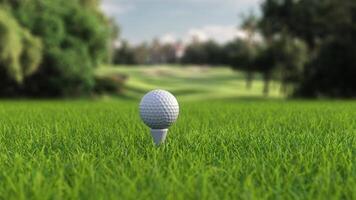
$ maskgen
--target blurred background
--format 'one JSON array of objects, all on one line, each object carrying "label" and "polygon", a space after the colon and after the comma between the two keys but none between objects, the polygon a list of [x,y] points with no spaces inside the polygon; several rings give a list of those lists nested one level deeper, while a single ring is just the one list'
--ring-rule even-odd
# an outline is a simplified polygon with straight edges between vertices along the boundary
[{"label": "blurred background", "polygon": [[356,98],[356,0],[145,0],[0,0],[0,96],[4,98],[66,98],[81,97],[96,98],[107,97],[136,99],[149,90],[159,88],[170,90],[181,98],[192,100],[225,98]]}]

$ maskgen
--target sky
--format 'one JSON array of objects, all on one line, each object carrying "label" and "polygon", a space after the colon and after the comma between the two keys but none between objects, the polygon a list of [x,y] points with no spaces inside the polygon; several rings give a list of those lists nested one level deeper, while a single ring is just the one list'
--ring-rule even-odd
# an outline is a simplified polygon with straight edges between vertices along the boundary
[{"label": "sky", "polygon": [[121,28],[121,38],[128,40],[131,43],[136,44],[157,38],[164,43],[171,43],[177,41],[189,42],[193,36],[198,37],[201,41],[212,39],[220,43],[224,43],[237,37],[243,37],[244,33],[237,28],[241,20],[241,15],[246,14],[252,11],[258,14],[259,6],[261,0],[102,0],[101,9],[108,15],[114,18]]}]

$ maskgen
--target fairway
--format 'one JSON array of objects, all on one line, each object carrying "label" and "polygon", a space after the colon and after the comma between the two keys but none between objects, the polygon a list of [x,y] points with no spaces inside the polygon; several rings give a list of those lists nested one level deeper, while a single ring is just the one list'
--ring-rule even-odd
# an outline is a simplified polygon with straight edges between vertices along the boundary
[{"label": "fairway", "polygon": [[159,148],[154,147],[148,128],[140,121],[138,114],[138,100],[120,100],[94,101],[21,101],[13,102],[1,101],[0,109],[0,199],[7,199],[356,199],[356,102],[315,102],[271,100],[261,101],[251,101],[213,100],[204,102],[186,101],[181,102],[181,113],[177,123],[171,128],[166,145]]},{"label": "fairway", "polygon": [[[147,91],[159,88],[170,91],[184,101],[214,99],[239,98],[263,98],[263,82],[259,74],[255,74],[253,84],[251,89],[246,89],[245,73],[238,71],[234,71],[230,68],[224,67],[178,66],[163,65],[161,66],[104,66],[98,69],[95,73],[99,76],[118,74],[128,75],[128,80],[125,86],[124,92],[125,97],[137,99],[141,97]],[[280,93],[280,85],[276,82],[271,81],[269,98],[283,98],[283,94]]]}]

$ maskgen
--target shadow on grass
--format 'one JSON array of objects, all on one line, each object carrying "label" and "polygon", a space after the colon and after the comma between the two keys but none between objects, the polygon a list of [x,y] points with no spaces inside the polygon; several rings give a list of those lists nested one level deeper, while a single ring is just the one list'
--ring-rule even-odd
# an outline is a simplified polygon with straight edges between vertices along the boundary
[{"label": "shadow on grass", "polygon": [[179,96],[188,95],[201,94],[205,92],[206,92],[206,91],[199,89],[178,89],[174,90],[171,90],[172,93],[175,93],[173,94]]},{"label": "shadow on grass", "polygon": [[234,97],[216,98],[211,98],[212,101],[216,100],[228,102],[266,102],[270,101],[277,102],[282,102],[287,100],[283,98],[273,97],[262,97],[264,96],[259,97],[253,96],[242,96],[240,97]]},{"label": "shadow on grass", "polygon": [[[207,92],[201,89],[170,89],[169,91],[175,95],[179,96],[180,95],[189,95],[203,93]],[[144,94],[150,91],[151,89],[148,89],[150,90],[135,87],[131,86],[125,86],[125,90],[128,91],[133,92],[139,94]],[[152,88],[152,91],[154,89],[161,89],[158,87],[156,88]]]}]

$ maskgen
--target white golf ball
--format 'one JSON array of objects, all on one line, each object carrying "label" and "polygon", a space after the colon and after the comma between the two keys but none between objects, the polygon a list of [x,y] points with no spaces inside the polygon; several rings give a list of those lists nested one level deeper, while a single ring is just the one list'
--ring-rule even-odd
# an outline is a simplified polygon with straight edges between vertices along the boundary
[{"label": "white golf ball", "polygon": [[140,116],[144,123],[152,129],[166,129],[172,125],[177,119],[179,114],[179,105],[175,97],[170,93],[166,91],[162,90],[153,90],[145,95],[142,99],[140,105]]}]

